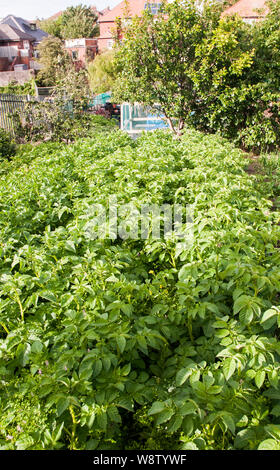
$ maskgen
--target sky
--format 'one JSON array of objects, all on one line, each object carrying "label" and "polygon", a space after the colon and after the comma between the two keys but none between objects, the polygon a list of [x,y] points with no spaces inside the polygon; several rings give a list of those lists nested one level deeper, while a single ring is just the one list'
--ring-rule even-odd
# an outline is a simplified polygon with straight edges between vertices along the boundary
[{"label": "sky", "polygon": [[84,0],[0,0],[0,19],[10,14],[21,17],[28,20],[39,18],[47,18],[61,10],[63,10],[70,6],[75,6],[79,4],[88,5],[95,5],[99,11],[109,6],[112,7],[121,2],[121,0],[90,0],[92,1]]}]

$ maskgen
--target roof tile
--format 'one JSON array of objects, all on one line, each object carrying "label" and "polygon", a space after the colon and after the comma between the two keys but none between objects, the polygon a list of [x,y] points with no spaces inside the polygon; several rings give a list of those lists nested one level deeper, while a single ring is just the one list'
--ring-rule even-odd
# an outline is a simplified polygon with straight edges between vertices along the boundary
[{"label": "roof tile", "polygon": [[0,24],[0,41],[14,41],[27,40],[31,41],[31,42],[35,40],[32,36],[26,33],[21,31],[18,29],[11,26],[7,24]]}]

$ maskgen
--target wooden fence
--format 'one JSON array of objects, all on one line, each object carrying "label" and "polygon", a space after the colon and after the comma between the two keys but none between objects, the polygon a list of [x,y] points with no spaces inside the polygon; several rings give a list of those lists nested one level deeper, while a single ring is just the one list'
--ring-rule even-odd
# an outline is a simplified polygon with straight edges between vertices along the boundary
[{"label": "wooden fence", "polygon": [[13,134],[14,132],[13,121],[10,116],[16,112],[20,112],[23,111],[26,102],[30,101],[31,97],[28,95],[18,95],[0,94],[0,127]]}]

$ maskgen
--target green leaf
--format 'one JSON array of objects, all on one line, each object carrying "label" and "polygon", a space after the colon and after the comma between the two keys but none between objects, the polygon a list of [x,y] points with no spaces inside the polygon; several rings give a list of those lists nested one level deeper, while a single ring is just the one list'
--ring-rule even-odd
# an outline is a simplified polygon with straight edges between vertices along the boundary
[{"label": "green leaf", "polygon": [[274,369],[271,371],[269,371],[268,376],[269,381],[272,386],[277,389],[278,388],[279,376],[278,371]]},{"label": "green leaf", "polygon": [[162,402],[154,402],[148,412],[149,417],[151,415],[157,414],[161,412],[165,409],[165,404]]},{"label": "green leaf", "polygon": [[230,333],[230,331],[226,329],[219,329],[219,330],[215,332],[215,336],[219,338],[223,338],[229,335]]},{"label": "green leaf", "polygon": [[134,411],[134,408],[132,399],[126,397],[122,397],[117,401],[116,406],[123,408],[129,411]]},{"label": "green leaf", "polygon": [[184,368],[179,371],[176,376],[176,385],[179,386],[183,385],[190,376],[192,374],[193,370],[189,368]]},{"label": "green leaf", "polygon": [[157,415],[156,421],[156,425],[160,425],[170,420],[170,418],[174,415],[174,411],[171,409],[164,409],[163,411],[158,414]]},{"label": "green leaf", "polygon": [[246,309],[242,309],[239,314],[239,318],[241,323],[245,325],[247,325],[251,323],[253,319],[254,316],[253,311],[251,307],[247,307]]},{"label": "green leaf", "polygon": [[125,349],[126,345],[126,340],[124,336],[118,336],[116,339],[116,340],[120,353],[123,353]]},{"label": "green leaf", "polygon": [[102,412],[102,413],[96,416],[96,424],[95,424],[101,431],[106,432],[107,428],[107,414],[106,412]]},{"label": "green leaf", "polygon": [[65,308],[71,304],[74,299],[74,296],[72,294],[66,293],[68,294],[64,294],[61,298],[61,305],[64,309]]},{"label": "green leaf", "polygon": [[59,399],[57,403],[57,413],[58,417],[62,415],[64,411],[68,408],[70,403],[69,398],[65,397],[63,397]]},{"label": "green leaf", "polygon": [[96,439],[89,439],[91,440],[87,441],[86,446],[86,450],[96,450],[98,446],[100,441]]},{"label": "green leaf", "polygon": [[43,344],[39,341],[34,341],[31,346],[31,352],[36,353],[40,353],[43,349]]},{"label": "green leaf", "polygon": [[276,405],[275,405],[272,410],[271,413],[273,416],[280,417],[280,403]]},{"label": "green leaf", "polygon": [[100,359],[96,360],[93,364],[93,373],[94,377],[97,377],[100,373],[102,369],[102,361]]},{"label": "green leaf", "polygon": [[168,424],[167,429],[167,430],[169,433],[173,433],[177,431],[181,427],[183,419],[183,417],[178,414],[175,414],[171,419]]},{"label": "green leaf", "polygon": [[266,440],[261,442],[258,447],[258,450],[280,450],[280,443],[277,441],[273,439],[268,439]]},{"label": "green leaf", "polygon": [[91,413],[88,419],[87,424],[88,428],[91,429],[95,420],[96,416],[96,413],[93,411],[91,411]]},{"label": "green leaf", "polygon": [[73,253],[76,253],[76,249],[75,244],[72,240],[67,240],[69,241],[66,241],[65,245],[65,249]]},{"label": "green leaf", "polygon": [[52,302],[56,303],[57,301],[57,299],[55,295],[50,291],[41,291],[39,295],[40,295],[40,297],[49,301]]},{"label": "green leaf", "polygon": [[121,307],[121,309],[126,316],[131,317],[132,312],[133,308],[132,310],[132,305],[128,304],[122,304]]},{"label": "green leaf", "polygon": [[21,436],[15,443],[17,451],[18,450],[23,450],[30,449],[30,447],[32,447],[34,443],[34,439],[29,435],[23,435],[25,436]]},{"label": "green leaf", "polygon": [[265,312],[264,313],[260,322],[265,330],[267,330],[271,328],[276,322],[278,313],[277,310],[273,309],[270,309]]},{"label": "green leaf", "polygon": [[138,335],[137,338],[137,342],[141,350],[146,354],[148,354],[147,343],[145,337],[141,335]]},{"label": "green leaf", "polygon": [[252,298],[246,295],[242,295],[236,299],[234,303],[234,306],[233,310],[234,314],[236,314],[238,313],[243,309],[249,306],[247,305],[250,304],[251,299]]},{"label": "green leaf", "polygon": [[263,384],[265,379],[266,373],[264,370],[258,370],[255,376],[255,383],[258,388],[261,388]]},{"label": "green leaf", "polygon": [[226,379],[227,380],[229,380],[232,375],[234,374],[236,367],[236,363],[234,358],[227,358],[223,363],[223,372]]},{"label": "green leaf", "polygon": [[184,443],[180,448],[182,450],[199,450],[195,443],[193,442],[186,442],[188,443]]},{"label": "green leaf", "polygon": [[117,423],[121,423],[122,421],[120,415],[116,406],[110,406],[107,411],[109,417],[111,421]]},{"label": "green leaf", "polygon": [[62,431],[64,427],[64,422],[62,422],[61,425],[58,425],[53,433],[53,441],[55,442],[59,441],[60,438],[62,434]]},{"label": "green leaf", "polygon": [[226,427],[226,429],[229,429],[233,435],[234,433],[235,435],[235,423],[232,417],[229,413],[223,413],[221,417],[223,422]]},{"label": "green leaf", "polygon": [[180,406],[179,409],[180,415],[185,416],[190,415],[188,414],[193,414],[198,410],[198,406],[193,402],[189,401]]}]

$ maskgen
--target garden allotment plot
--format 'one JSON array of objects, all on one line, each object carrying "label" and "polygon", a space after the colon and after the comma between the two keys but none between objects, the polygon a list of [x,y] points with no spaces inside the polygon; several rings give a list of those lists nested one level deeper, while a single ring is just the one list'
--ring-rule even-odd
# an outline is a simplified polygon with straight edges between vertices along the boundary
[{"label": "garden allotment plot", "polygon": [[[0,196],[0,254],[1,258],[0,285],[0,445],[2,449],[225,449],[279,448],[279,344],[278,337],[280,320],[279,297],[279,211],[271,212],[264,186],[245,172],[246,160],[241,152],[216,135],[208,136],[187,130],[179,142],[167,130],[144,134],[134,141],[125,133],[118,131],[107,135],[101,134],[68,146],[63,144],[41,144],[1,165]],[[176,238],[88,238],[85,231],[91,206],[98,204],[107,207],[112,194],[117,197],[118,204],[193,206],[193,242],[187,245]]]}]

